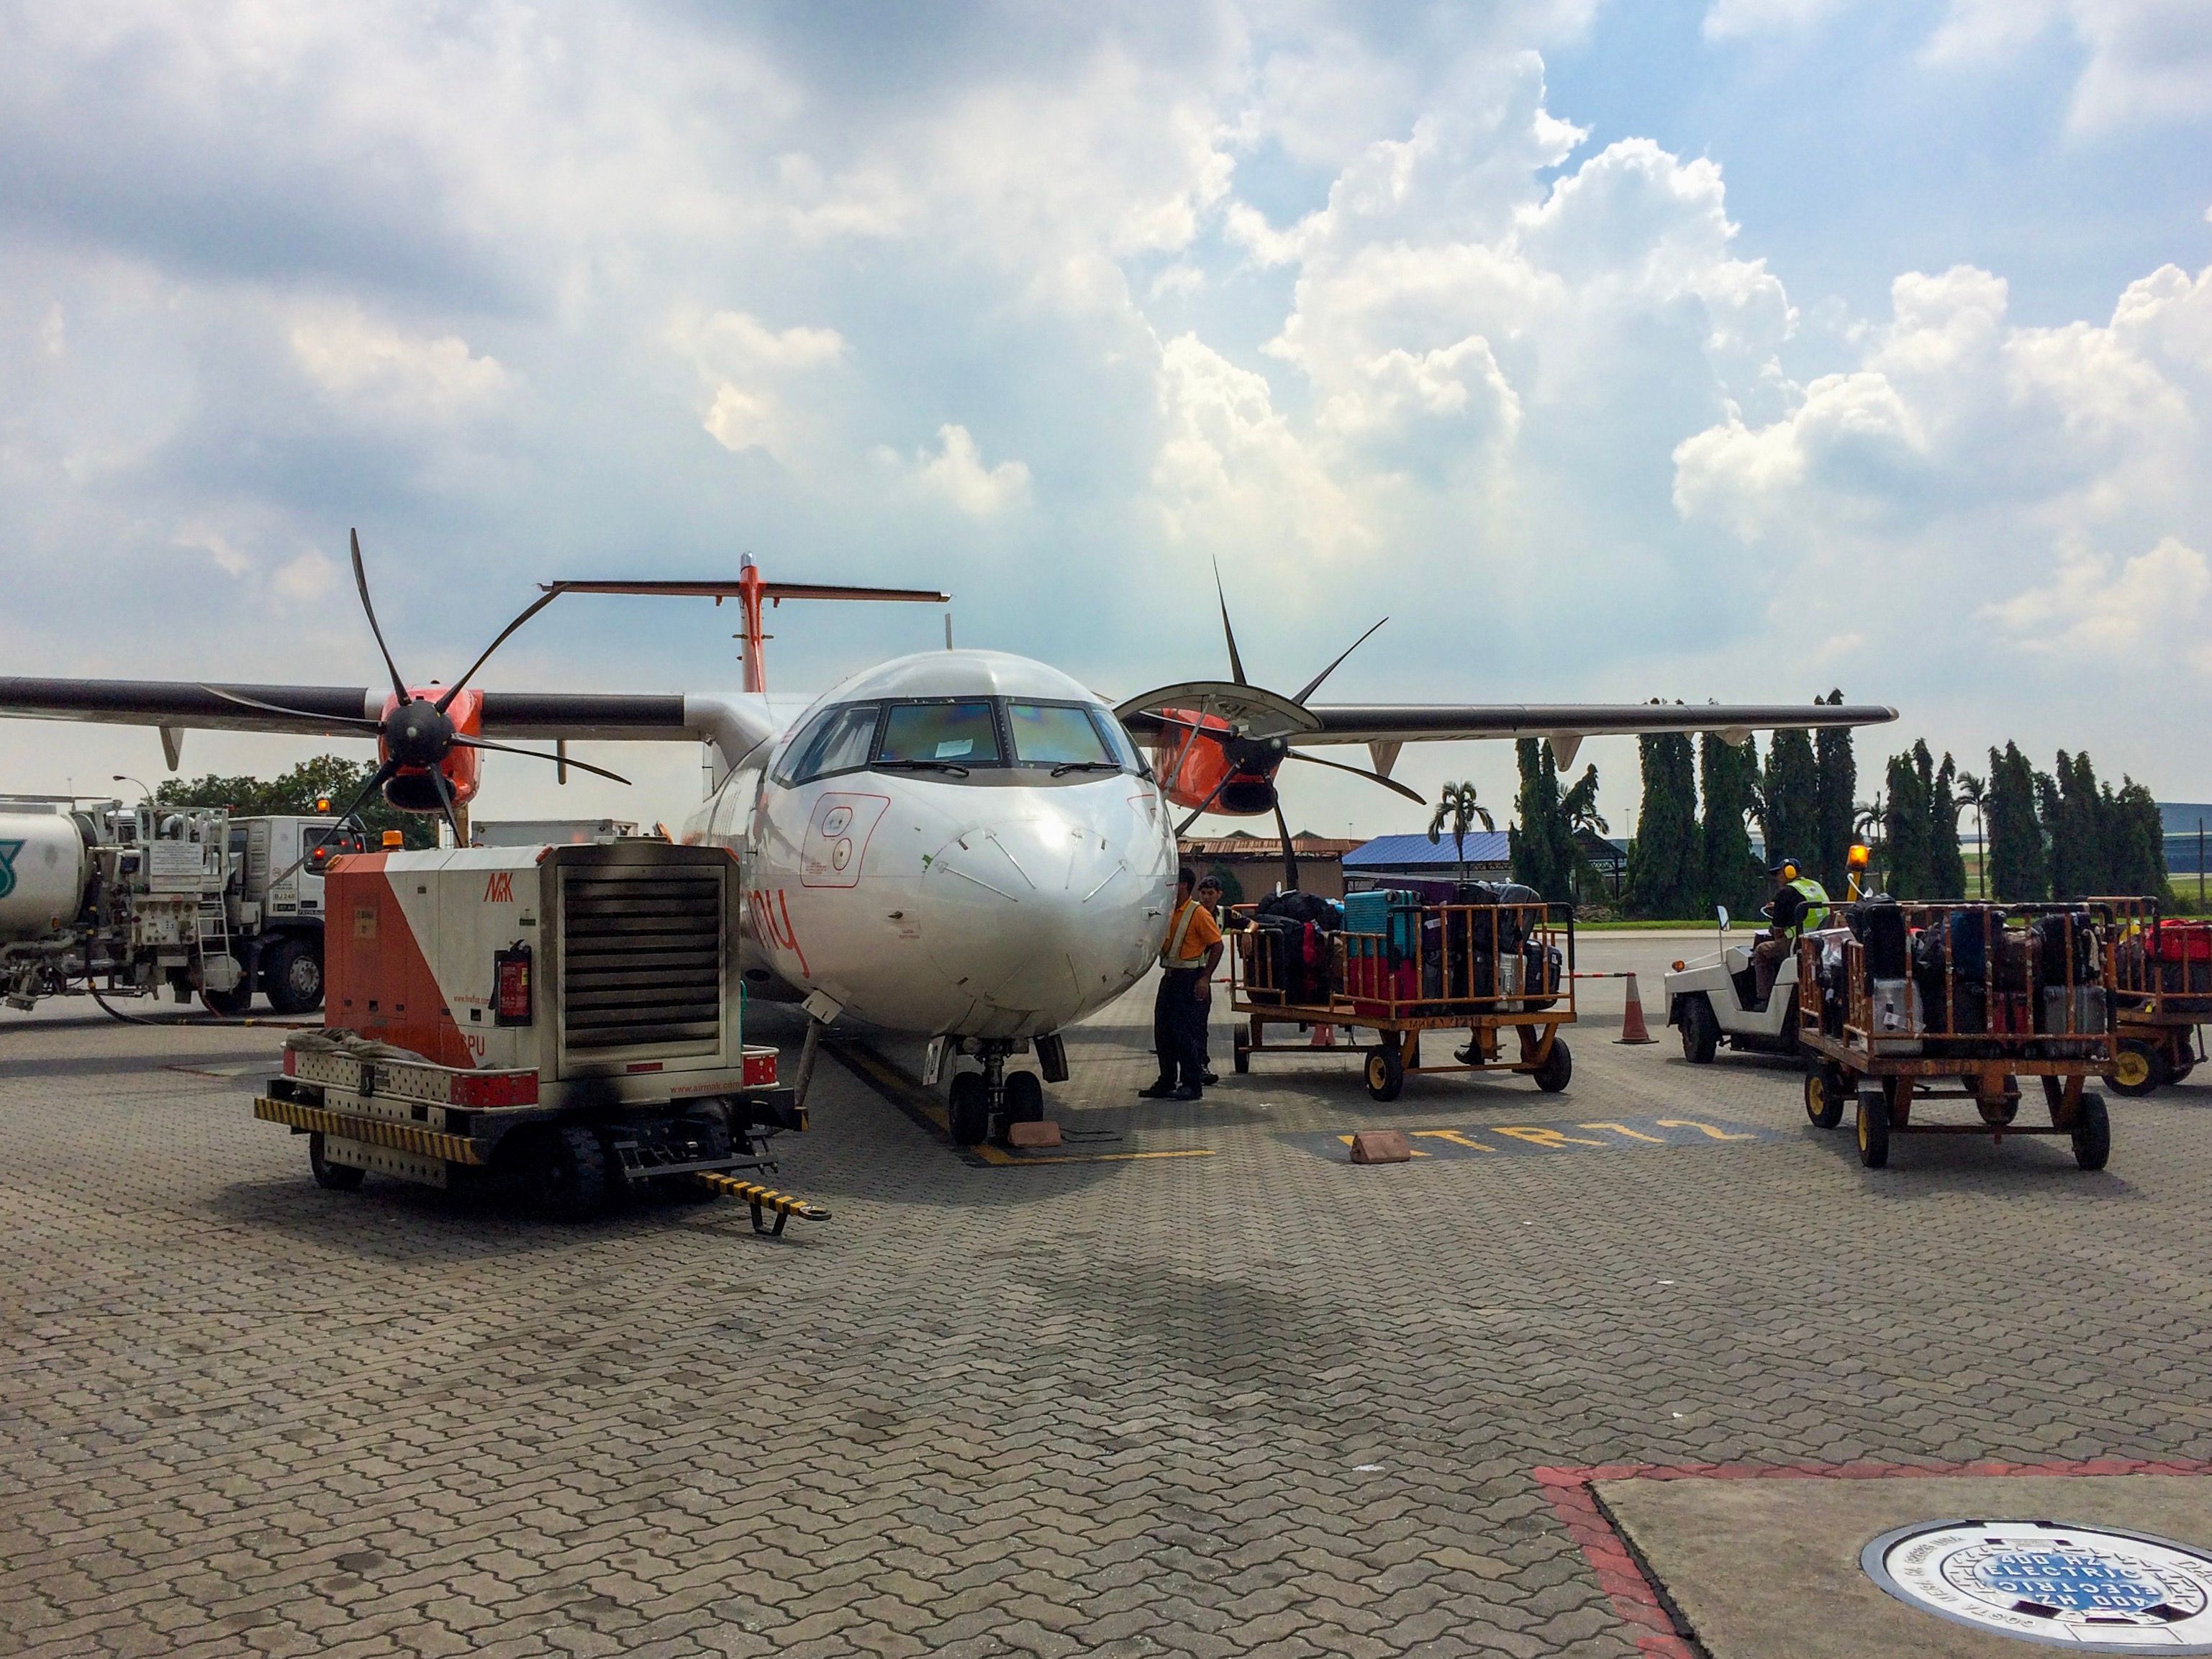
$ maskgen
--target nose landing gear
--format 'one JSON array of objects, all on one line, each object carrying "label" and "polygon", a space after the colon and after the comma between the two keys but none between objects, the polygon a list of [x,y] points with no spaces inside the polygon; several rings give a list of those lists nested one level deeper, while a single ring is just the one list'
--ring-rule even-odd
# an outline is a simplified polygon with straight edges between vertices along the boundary
[{"label": "nose landing gear", "polygon": [[949,1083],[949,1129],[954,1144],[965,1146],[1004,1138],[1006,1126],[1015,1122],[1042,1121],[1043,1113],[1042,1084],[1037,1074],[1025,1071],[1009,1073],[1005,1064],[1017,1046],[1012,1039],[976,1039],[972,1050],[981,1063],[981,1071],[957,1071]]}]

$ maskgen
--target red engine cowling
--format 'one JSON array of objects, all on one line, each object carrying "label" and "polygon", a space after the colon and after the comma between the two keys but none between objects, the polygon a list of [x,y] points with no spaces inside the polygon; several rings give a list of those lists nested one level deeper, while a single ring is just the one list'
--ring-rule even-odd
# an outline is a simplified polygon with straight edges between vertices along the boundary
[{"label": "red engine cowling", "polygon": [[1154,741],[1154,764],[1167,797],[1179,807],[1227,816],[1254,816],[1273,811],[1277,805],[1275,775],[1287,750],[1280,740],[1255,740],[1241,737],[1221,718],[1187,710],[1166,709],[1160,714],[1163,723]]},{"label": "red engine cowling", "polygon": [[[397,810],[437,814],[443,807],[428,769],[402,765],[383,787],[386,801]],[[478,791],[481,776],[481,756],[478,750],[456,744],[447,750],[437,769],[441,772],[456,806],[466,806]],[[445,712],[458,735],[472,738],[481,736],[483,701],[480,692],[465,688],[454,698]],[[427,688],[411,690],[411,696],[434,702],[446,689],[434,684]],[[380,718],[388,720],[402,704],[396,694],[386,698]],[[390,762],[388,745],[380,738],[379,762]]]}]

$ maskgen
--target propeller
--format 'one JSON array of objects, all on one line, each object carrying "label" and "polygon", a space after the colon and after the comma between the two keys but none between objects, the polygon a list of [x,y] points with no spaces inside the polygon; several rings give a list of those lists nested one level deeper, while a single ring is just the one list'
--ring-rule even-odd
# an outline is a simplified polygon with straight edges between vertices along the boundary
[{"label": "propeller", "polygon": [[[1388,622],[1388,617],[1371,625],[1293,695],[1287,696],[1250,684],[1242,660],[1217,560],[1213,572],[1231,676],[1230,682],[1192,681],[1161,687],[1121,704],[1115,713],[1125,720],[1141,714],[1160,719],[1164,709],[1197,710],[1195,719],[1182,714],[1165,718],[1164,725],[1188,727],[1182,746],[1165,772],[1170,781],[1180,775],[1184,757],[1206,731],[1206,720],[1216,717],[1226,725],[1226,733],[1218,732],[1228,772],[1178,828],[1179,836],[1213,806],[1231,784],[1261,775],[1272,785],[1275,770],[1286,759],[1346,772],[1385,787],[1419,805],[1426,804],[1420,793],[1379,772],[1322,758],[1291,747],[1294,736],[1320,730],[1320,720],[1306,708],[1306,702],[1346,659]],[[1288,866],[1295,886],[1295,861],[1287,852]],[[1279,800],[1273,803],[1280,821]]]},{"label": "propeller", "polygon": [[[515,755],[580,769],[624,785],[631,781],[611,770],[559,755],[489,741],[460,732],[448,711],[467,685],[506,641],[562,593],[559,585],[541,595],[505,626],[459,678],[433,696],[413,692],[398,667],[374,610],[357,531],[349,532],[351,564],[359,599],[392,684],[395,703],[381,718],[335,716],[286,708],[217,686],[200,687],[211,695],[242,707],[376,733],[381,760],[353,801],[336,818],[341,825],[375,793],[403,777],[427,775],[441,814],[453,832],[456,846],[465,842],[455,795],[441,769],[447,757],[456,748]],[[326,846],[331,831],[326,831],[318,843],[276,879],[287,878]]]}]

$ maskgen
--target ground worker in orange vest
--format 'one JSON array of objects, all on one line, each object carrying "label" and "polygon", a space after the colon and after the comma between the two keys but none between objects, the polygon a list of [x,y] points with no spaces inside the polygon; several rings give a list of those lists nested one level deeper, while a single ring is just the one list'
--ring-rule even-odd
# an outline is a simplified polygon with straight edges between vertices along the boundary
[{"label": "ground worker in orange vest", "polygon": [[1195,899],[1196,874],[1187,866],[1179,870],[1176,900],[1159,957],[1162,972],[1155,996],[1154,1036],[1160,1075],[1152,1086],[1139,1091],[1142,1097],[1194,1101],[1203,1097],[1206,1029],[1210,1010],[1211,979],[1223,952],[1222,933],[1211,912]]}]

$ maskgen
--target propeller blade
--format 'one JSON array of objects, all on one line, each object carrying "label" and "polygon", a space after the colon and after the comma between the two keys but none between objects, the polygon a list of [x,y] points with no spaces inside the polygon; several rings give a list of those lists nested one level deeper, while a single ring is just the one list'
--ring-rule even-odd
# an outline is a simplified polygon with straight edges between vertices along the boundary
[{"label": "propeller blade", "polygon": [[272,888],[287,879],[311,860],[314,852],[326,847],[331,836],[378,790],[397,772],[397,765],[387,761],[373,773],[356,796],[343,811],[334,814],[332,824],[325,829],[313,848],[308,848],[295,863],[272,879],[270,884]]},{"label": "propeller blade", "polygon": [[1239,685],[1249,684],[1243,668],[1226,605],[1217,561],[1214,566],[1218,594],[1234,682]]},{"label": "propeller blade", "polygon": [[1279,794],[1274,809],[1274,814],[1281,839],[1285,864],[1285,890],[1298,890],[1297,866],[1291,833],[1289,829]]},{"label": "propeller blade", "polygon": [[281,707],[212,685],[201,684],[198,689],[210,695],[240,706],[289,717],[323,721],[334,726],[347,726],[374,731],[380,729],[379,722],[364,717],[354,718],[334,716]]},{"label": "propeller blade", "polygon": [[1407,786],[1374,771],[1324,759],[1297,750],[1291,750],[1285,758],[1329,768],[1352,775],[1378,784],[1421,806],[1427,804],[1423,797]]},{"label": "propeller blade", "polygon": [[1293,695],[1292,701],[1303,705],[1307,699],[1347,657],[1390,619],[1387,617],[1372,626],[1304,687]]},{"label": "propeller blade", "polygon": [[1189,830],[1191,825],[1207,811],[1237,775],[1233,770],[1226,773],[1213,789],[1177,828],[1176,833],[1179,837]]},{"label": "propeller blade", "polygon": [[395,693],[402,702],[409,701],[410,690],[394,662],[383,636],[371,601],[356,530],[351,533],[351,561],[358,592],[373,633],[391,676]]},{"label": "propeller blade", "polygon": [[561,588],[557,587],[545,593],[520,613],[499,635],[468,669],[436,702],[435,707],[442,714],[472,678],[501,644],[540,611],[560,597]]},{"label": "propeller blade", "polygon": [[440,767],[432,765],[428,771],[440,799],[444,817],[453,833],[455,848],[465,848],[468,843],[467,837],[462,828],[453,794]]},{"label": "propeller blade", "polygon": [[456,736],[453,742],[456,746],[517,755],[543,760],[569,768],[584,770],[628,786],[631,781],[610,770],[568,757],[495,743],[463,736]]}]

